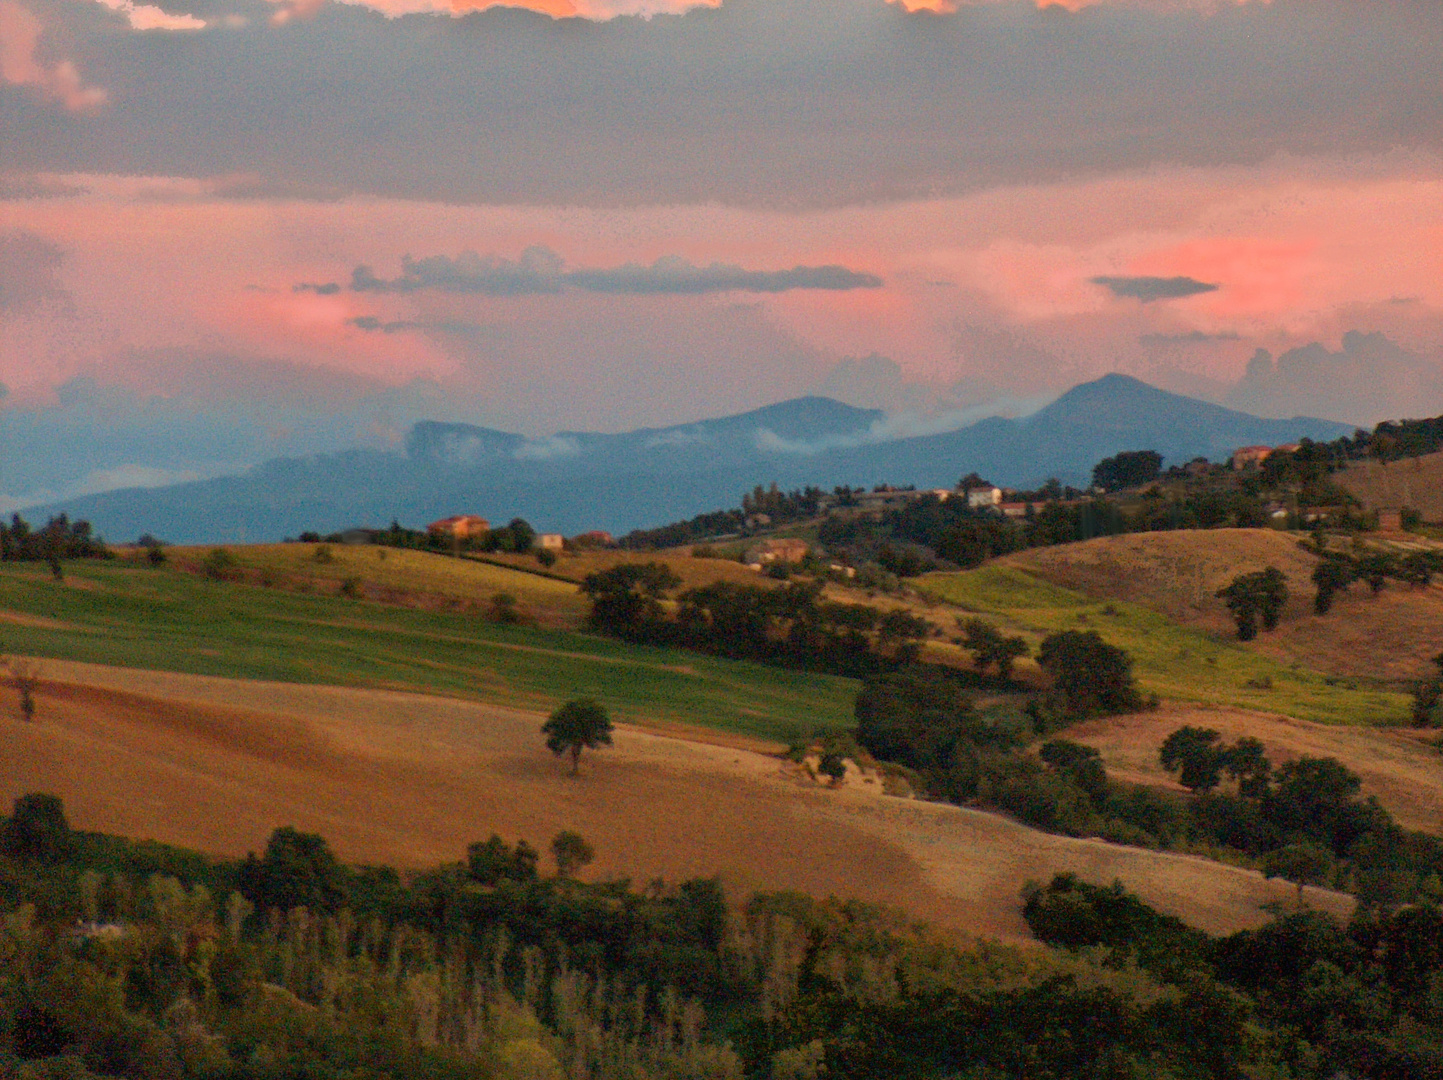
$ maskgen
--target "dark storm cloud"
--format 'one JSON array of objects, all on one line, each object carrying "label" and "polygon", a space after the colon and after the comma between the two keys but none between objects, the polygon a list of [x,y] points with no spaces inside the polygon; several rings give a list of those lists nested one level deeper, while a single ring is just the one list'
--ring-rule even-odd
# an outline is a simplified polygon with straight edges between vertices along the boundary
[{"label": "dark storm cloud", "polygon": [[1166,278],[1147,276],[1101,276],[1090,279],[1092,283],[1105,287],[1118,297],[1136,299],[1145,303],[1168,299],[1177,299],[1217,291],[1220,285],[1203,282],[1184,276]]},{"label": "dark storm cloud", "polygon": [[1174,334],[1156,333],[1141,334],[1138,338],[1140,344],[1151,347],[1156,346],[1164,347],[1208,344],[1216,342],[1228,342],[1240,340],[1240,336],[1234,332],[1211,333],[1196,330]]},{"label": "dark storm cloud", "polygon": [[[466,252],[454,259],[439,255],[421,259],[403,258],[401,276],[389,280],[378,278],[370,268],[362,265],[353,271],[350,289],[356,292],[403,293],[431,290],[454,293],[506,296],[557,294],[565,288],[611,295],[694,295],[732,291],[772,294],[801,289],[840,291],[881,287],[880,277],[835,265],[795,267],[779,271],[757,271],[720,263],[698,266],[675,256],[662,257],[649,266],[631,263],[608,269],[566,269],[563,260],[552,250],[537,246],[528,249],[515,261]],[[323,293],[336,292],[335,285],[303,285],[295,287]]]},{"label": "dark storm cloud", "polygon": [[224,9],[249,24],[185,35],[118,31],[114,12],[69,0],[25,0],[86,80],[109,91],[105,110],[74,116],[30,87],[0,85],[0,128],[21,133],[7,148],[9,170],[246,177],[243,191],[354,192],[451,201],[605,205],[714,201],[799,207],[945,194],[990,185],[1158,165],[1254,163],[1280,152],[1348,155],[1404,148],[1443,150],[1443,33],[1435,0],[1282,0],[1167,12],[1129,4],[1095,6],[1074,14],[1022,0],[963,6],[955,16],[912,16],[879,0],[727,0],[720,9],[596,23],[499,8],[463,16],[414,15],[391,19],[362,6],[323,4],[313,17],[271,26],[272,4],[235,0]]}]

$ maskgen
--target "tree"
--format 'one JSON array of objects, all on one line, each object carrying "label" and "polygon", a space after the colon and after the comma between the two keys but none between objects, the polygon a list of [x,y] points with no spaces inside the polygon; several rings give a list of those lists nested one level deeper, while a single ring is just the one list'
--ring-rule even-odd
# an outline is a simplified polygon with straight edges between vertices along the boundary
[{"label": "tree", "polygon": [[21,717],[27,722],[33,721],[36,711],[36,692],[40,684],[42,672],[38,662],[28,658],[18,657],[5,657],[3,662],[19,694]]},{"label": "tree", "polygon": [[1103,460],[1093,468],[1093,486],[1109,491],[1142,486],[1157,479],[1161,470],[1162,458],[1155,450],[1123,452]]},{"label": "tree", "polygon": [[60,859],[70,851],[71,835],[60,797],[49,794],[32,793],[21,796],[14,801],[12,815],[0,829],[0,851],[7,855],[42,860]]},{"label": "tree", "polygon": [[1317,588],[1314,604],[1315,612],[1320,615],[1325,614],[1330,610],[1335,594],[1346,589],[1358,576],[1352,560],[1342,556],[1328,555],[1313,569],[1312,580]]},{"label": "tree", "polygon": [[588,575],[581,584],[581,591],[591,598],[592,608],[589,618],[593,627],[612,633],[631,634],[660,619],[661,611],[660,598],[669,590],[681,585],[681,579],[664,563],[626,563]]},{"label": "tree", "polygon": [[345,871],[320,835],[301,832],[287,825],[272,832],[263,856],[259,860],[251,853],[240,868],[239,887],[243,895],[262,909],[269,907],[285,910],[303,906],[314,911],[333,911],[345,897]]},{"label": "tree", "polygon": [[1366,582],[1374,596],[1378,595],[1385,586],[1387,578],[1394,575],[1398,570],[1397,559],[1392,553],[1374,551],[1366,554],[1357,560],[1357,576]]},{"label": "tree", "polygon": [[1038,656],[1040,665],[1052,676],[1055,689],[1062,695],[1067,712],[1075,717],[1097,714],[1112,714],[1138,710],[1143,704],[1131,674],[1131,660],[1124,650],[1107,644],[1096,631],[1062,631],[1051,635],[1042,642]]},{"label": "tree", "polygon": [[981,672],[995,665],[999,679],[1010,680],[1014,661],[1019,658],[1029,656],[1030,650],[1025,640],[1019,636],[1008,637],[981,618],[971,618],[962,623],[963,637],[961,645],[973,653],[975,665]]},{"label": "tree", "polygon": [[1224,767],[1231,778],[1237,782],[1239,794],[1249,798],[1261,798],[1267,794],[1269,781],[1272,774],[1271,764],[1265,753],[1263,743],[1255,737],[1244,737],[1238,739],[1236,743],[1224,750]]},{"label": "tree", "polygon": [[612,745],[613,726],[606,709],[594,699],[584,698],[568,702],[555,711],[541,729],[547,737],[545,746],[556,755],[569,754],[572,762],[572,775],[579,773],[579,760],[583,749]]},{"label": "tree", "polygon": [[1275,629],[1288,596],[1285,576],[1275,566],[1264,570],[1236,576],[1229,585],[1218,591],[1217,596],[1224,599],[1235,620],[1239,640],[1252,640],[1256,635],[1259,618],[1266,630]]},{"label": "tree", "polygon": [[1443,727],[1443,652],[1432,660],[1439,670],[1438,677],[1421,680],[1415,688],[1412,715],[1414,725],[1420,727]]},{"label": "tree", "polygon": [[1266,878],[1282,878],[1293,882],[1297,890],[1297,905],[1300,911],[1303,906],[1303,892],[1306,885],[1322,886],[1330,881],[1335,870],[1335,861],[1332,853],[1326,848],[1314,842],[1302,842],[1283,847],[1268,853],[1263,859],[1263,871]]},{"label": "tree", "polygon": [[572,831],[561,831],[552,841],[551,847],[559,878],[569,878],[594,860],[594,849],[582,836]]},{"label": "tree", "polygon": [[494,886],[503,881],[528,882],[536,880],[539,853],[524,840],[519,840],[514,849],[509,846],[498,836],[494,834],[486,841],[469,844],[467,850],[467,871],[471,878],[481,885]]},{"label": "tree", "polygon": [[1210,791],[1218,786],[1227,757],[1225,749],[1219,744],[1220,734],[1215,730],[1187,725],[1170,734],[1160,748],[1159,759],[1163,768],[1171,773],[1178,773],[1178,781],[1196,794]]}]

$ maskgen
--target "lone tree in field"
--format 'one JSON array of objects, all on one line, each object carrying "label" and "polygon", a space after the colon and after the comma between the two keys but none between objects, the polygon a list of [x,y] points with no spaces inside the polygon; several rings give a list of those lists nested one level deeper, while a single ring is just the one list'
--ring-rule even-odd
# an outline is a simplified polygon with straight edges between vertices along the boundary
[{"label": "lone tree in field", "polygon": [[569,754],[572,762],[572,775],[579,773],[579,761],[582,750],[588,748],[594,749],[612,744],[613,725],[605,708],[594,699],[584,698],[568,702],[555,711],[541,729],[546,736],[546,747],[556,755]]},{"label": "lone tree in field", "polygon": [[1239,640],[1248,641],[1256,637],[1259,618],[1265,630],[1275,630],[1288,595],[1285,577],[1276,567],[1269,567],[1265,570],[1236,576],[1229,585],[1218,591],[1217,596],[1224,599],[1235,620]]},{"label": "lone tree in field", "polygon": [[1297,892],[1297,905],[1300,911],[1303,906],[1303,894],[1305,885],[1323,886],[1330,881],[1335,869],[1335,861],[1332,852],[1322,845],[1312,842],[1301,842],[1274,850],[1264,857],[1263,871],[1266,878],[1282,878],[1295,884]]},{"label": "lone tree in field", "polygon": [[0,665],[6,669],[19,694],[20,713],[23,719],[28,722],[33,720],[36,712],[36,691],[41,680],[41,668],[37,662],[29,658],[0,656]]}]

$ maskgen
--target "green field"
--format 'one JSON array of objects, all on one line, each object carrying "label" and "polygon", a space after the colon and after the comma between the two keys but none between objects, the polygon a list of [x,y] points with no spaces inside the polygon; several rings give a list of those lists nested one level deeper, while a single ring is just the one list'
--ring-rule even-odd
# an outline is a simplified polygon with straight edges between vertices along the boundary
[{"label": "green field", "polygon": [[618,720],[657,724],[689,724],[784,741],[797,731],[851,725],[855,681],[765,667],[673,650],[640,647],[574,632],[492,624],[474,613],[428,611],[320,594],[209,580],[191,573],[118,562],[68,562],[64,582],[52,581],[45,566],[9,563],[0,568],[0,639],[5,650],[19,654],[229,677],[414,690],[546,710],[573,696],[594,696],[609,706]]},{"label": "green field", "polygon": [[1252,653],[1230,642],[1178,624],[1149,608],[1124,602],[1098,600],[1046,582],[1015,568],[992,565],[970,571],[928,575],[918,580],[919,588],[937,599],[991,619],[1010,632],[1025,636],[1034,649],[1047,634],[1064,629],[1097,630],[1108,643],[1124,648],[1133,659],[1136,677],[1143,690],[1165,699],[1274,712],[1309,720],[1333,723],[1401,724],[1407,721],[1408,699],[1402,694],[1354,687],[1350,683]]}]

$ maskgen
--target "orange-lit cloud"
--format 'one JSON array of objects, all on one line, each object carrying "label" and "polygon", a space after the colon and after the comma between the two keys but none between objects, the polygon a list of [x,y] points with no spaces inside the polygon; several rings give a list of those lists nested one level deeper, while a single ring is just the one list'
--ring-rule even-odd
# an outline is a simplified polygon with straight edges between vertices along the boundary
[{"label": "orange-lit cloud", "polygon": [[[337,0],[344,3],[372,8],[390,17],[426,13],[461,15],[497,7],[509,7],[530,10],[558,19],[582,18],[594,21],[604,21],[623,16],[640,16],[646,18],[661,14],[679,14],[698,7],[719,7],[724,0]],[[280,25],[294,18],[309,18],[328,0],[271,0],[280,8],[272,21]],[[109,4],[115,0],[100,0]]]},{"label": "orange-lit cloud", "polygon": [[28,85],[36,87],[48,96],[58,100],[70,111],[83,112],[98,109],[106,103],[108,96],[105,89],[87,85],[71,61],[63,60],[47,67],[36,60],[36,48],[43,29],[39,21],[29,10],[11,0],[0,0],[0,79],[13,85]]}]

